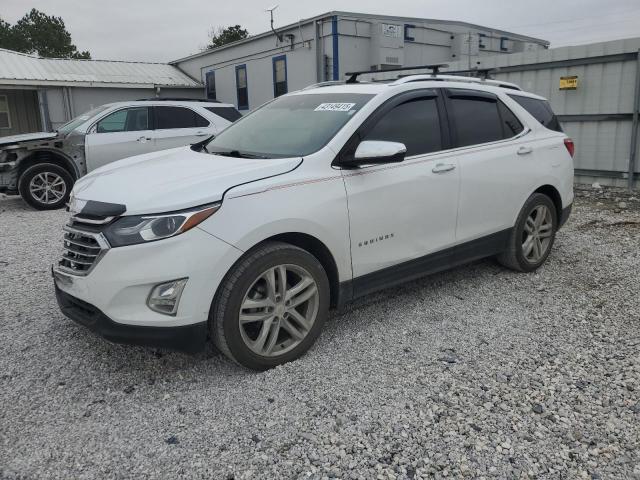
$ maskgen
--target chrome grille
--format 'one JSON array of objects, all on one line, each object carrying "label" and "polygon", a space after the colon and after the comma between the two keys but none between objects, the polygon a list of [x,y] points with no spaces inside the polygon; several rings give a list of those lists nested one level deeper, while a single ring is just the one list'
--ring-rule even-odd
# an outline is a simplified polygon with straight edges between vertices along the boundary
[{"label": "chrome grille", "polygon": [[63,240],[64,248],[62,258],[59,262],[59,268],[65,272],[77,275],[87,275],[96,264],[109,247],[101,233],[95,233],[66,226],[62,229],[65,231]]}]

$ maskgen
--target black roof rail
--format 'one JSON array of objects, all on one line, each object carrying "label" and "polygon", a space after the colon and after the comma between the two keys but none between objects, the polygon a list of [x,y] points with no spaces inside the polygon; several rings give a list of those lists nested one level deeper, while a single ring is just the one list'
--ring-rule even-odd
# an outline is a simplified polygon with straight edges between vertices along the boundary
[{"label": "black roof rail", "polygon": [[166,97],[158,98],[154,97],[152,98],[146,98],[135,100],[138,101],[172,101],[195,102],[217,103],[221,103],[220,101],[213,99],[191,98],[170,97]]},{"label": "black roof rail", "polygon": [[440,68],[447,68],[449,64],[443,63],[441,64],[433,64],[417,66],[392,68],[391,69],[375,70],[348,72],[345,74],[349,76],[345,83],[349,84],[352,83],[358,83],[357,78],[359,75],[373,73],[384,73],[398,71],[414,70],[423,69],[427,69],[431,70],[433,75],[438,75]]}]

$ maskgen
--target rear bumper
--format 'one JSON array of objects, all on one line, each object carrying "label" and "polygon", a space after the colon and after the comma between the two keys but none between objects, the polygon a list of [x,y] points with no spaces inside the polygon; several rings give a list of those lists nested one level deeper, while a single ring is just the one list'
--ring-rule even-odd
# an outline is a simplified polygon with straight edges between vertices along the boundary
[{"label": "rear bumper", "polygon": [[568,220],[571,214],[572,210],[572,204],[570,204],[562,210],[561,216],[559,220],[559,224],[558,228],[561,228]]},{"label": "rear bumper", "polygon": [[196,353],[204,349],[207,336],[207,322],[202,322],[183,326],[165,327],[141,326],[116,323],[94,306],[62,291],[56,286],[55,291],[58,304],[63,314],[77,323],[84,326],[98,335],[114,343],[136,345],[166,349],[190,353]]}]

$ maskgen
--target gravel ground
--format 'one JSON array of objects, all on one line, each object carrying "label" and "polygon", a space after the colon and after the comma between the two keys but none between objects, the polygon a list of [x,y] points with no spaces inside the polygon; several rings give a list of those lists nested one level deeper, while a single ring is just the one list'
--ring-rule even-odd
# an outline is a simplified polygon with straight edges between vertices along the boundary
[{"label": "gravel ground", "polygon": [[303,359],[264,373],[253,373],[231,364],[213,349],[196,357],[108,344],[62,316],[55,303],[49,269],[58,255],[64,212],[34,212],[16,198],[0,198],[0,479],[86,478],[524,478],[640,478],[640,201],[617,190],[581,190],[570,222],[560,233],[548,263],[535,274],[515,274],[487,260],[364,298],[333,315],[316,345]]}]

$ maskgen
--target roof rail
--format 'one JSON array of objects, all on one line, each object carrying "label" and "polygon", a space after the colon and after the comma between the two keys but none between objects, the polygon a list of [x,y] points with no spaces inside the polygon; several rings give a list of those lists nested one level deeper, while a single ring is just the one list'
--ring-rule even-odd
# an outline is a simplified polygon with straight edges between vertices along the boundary
[{"label": "roof rail", "polygon": [[419,74],[417,75],[408,75],[391,82],[390,85],[398,85],[406,83],[421,81],[452,81],[457,82],[481,84],[521,91],[519,86],[510,82],[472,77],[465,76],[444,74],[435,76],[426,74]]},{"label": "roof rail", "polygon": [[371,73],[385,73],[389,72],[402,71],[424,69],[428,69],[432,71],[432,75],[438,75],[440,68],[445,68],[450,65],[443,63],[441,64],[432,64],[419,66],[407,67],[401,67],[389,69],[379,70],[358,71],[354,72],[348,72],[345,74],[349,76],[345,83],[349,84],[352,83],[358,83],[357,78],[359,75]]},{"label": "roof rail", "polygon": [[339,85],[343,85],[348,82],[346,82],[342,80],[334,80],[330,81],[326,81],[313,84],[303,88],[302,90],[306,90],[316,88],[326,87],[330,86]]},{"label": "roof rail", "polygon": [[168,97],[158,98],[155,97],[151,98],[146,98],[135,100],[138,101],[172,101],[193,102],[219,103],[220,101],[213,99],[191,98]]}]

